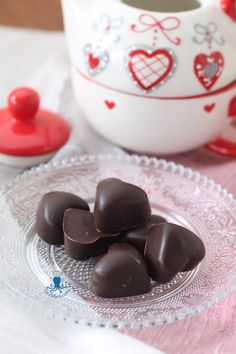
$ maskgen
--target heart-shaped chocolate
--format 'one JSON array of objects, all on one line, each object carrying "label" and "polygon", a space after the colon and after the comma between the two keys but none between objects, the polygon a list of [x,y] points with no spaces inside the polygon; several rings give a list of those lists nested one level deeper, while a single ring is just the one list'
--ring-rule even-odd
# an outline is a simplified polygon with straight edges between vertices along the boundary
[{"label": "heart-shaped chocolate", "polygon": [[166,224],[154,225],[149,229],[145,248],[145,258],[148,268],[150,276],[159,283],[167,283],[180,272],[194,269],[205,256],[205,248],[203,242],[193,232],[175,224],[165,223]]},{"label": "heart-shaped chocolate", "polygon": [[146,242],[147,234],[149,229],[152,225],[156,225],[162,223],[166,223],[167,221],[166,219],[160,216],[156,215],[152,215],[150,219],[146,225],[130,230],[129,230],[122,232],[121,237],[121,242],[127,243],[132,245],[134,247],[142,254],[144,254],[144,251]]},{"label": "heart-shaped chocolate", "polygon": [[87,211],[75,209],[69,209],[65,212],[63,221],[64,239],[65,250],[68,255],[72,258],[78,260],[85,260],[91,257],[95,257],[106,253],[109,248],[113,243],[118,242],[118,235],[104,235],[98,232],[95,227],[93,214]]},{"label": "heart-shaped chocolate", "polygon": [[49,244],[54,245],[59,245],[64,243],[64,237],[62,223],[63,225],[63,218],[65,210],[69,208],[76,208],[85,210],[89,210],[88,204],[81,198],[73,194],[65,192],[53,191],[55,192],[50,192],[44,195],[41,200],[36,214],[36,229],[38,234],[43,240]]},{"label": "heart-shaped chocolate", "polygon": [[127,183],[115,178],[110,178],[100,182],[97,187],[94,212],[96,228],[103,233],[115,233],[140,226],[146,224],[149,220],[151,216],[151,210],[147,195],[144,190],[132,184]]},{"label": "heart-shaped chocolate", "polygon": [[116,244],[111,247],[109,251],[103,258],[98,261],[93,270],[91,281],[91,291],[97,296],[109,298],[116,298],[139,295],[151,291],[151,285],[144,259],[136,249],[130,245],[122,243],[120,244]]}]

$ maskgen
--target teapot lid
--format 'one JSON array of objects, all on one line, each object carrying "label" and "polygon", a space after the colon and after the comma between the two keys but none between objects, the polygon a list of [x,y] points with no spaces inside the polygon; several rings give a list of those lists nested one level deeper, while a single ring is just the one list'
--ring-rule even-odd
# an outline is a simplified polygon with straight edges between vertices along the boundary
[{"label": "teapot lid", "polygon": [[65,144],[68,139],[70,133],[70,129],[67,123],[58,114],[39,108],[40,99],[38,93],[30,88],[25,87],[16,89],[8,96],[8,107],[0,110],[0,154],[2,154],[17,157],[35,157],[45,155],[56,151]]}]

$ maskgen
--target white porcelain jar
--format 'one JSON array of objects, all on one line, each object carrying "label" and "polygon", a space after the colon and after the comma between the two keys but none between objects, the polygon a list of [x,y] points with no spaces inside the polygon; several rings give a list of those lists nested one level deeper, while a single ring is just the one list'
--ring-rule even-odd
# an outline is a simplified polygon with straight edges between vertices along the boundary
[{"label": "white porcelain jar", "polygon": [[[126,148],[140,152],[164,154],[175,153],[192,149],[206,143],[218,135],[227,123],[229,105],[236,106],[232,103],[236,96],[236,65],[236,15],[231,6],[234,0],[196,0],[159,1],[149,0],[145,1],[144,9],[138,8],[139,3],[144,4],[139,0],[86,0],[62,0],[67,38],[72,65],[72,75],[76,97],[81,108],[90,122],[102,135]],[[155,4],[158,11],[150,11]]]}]

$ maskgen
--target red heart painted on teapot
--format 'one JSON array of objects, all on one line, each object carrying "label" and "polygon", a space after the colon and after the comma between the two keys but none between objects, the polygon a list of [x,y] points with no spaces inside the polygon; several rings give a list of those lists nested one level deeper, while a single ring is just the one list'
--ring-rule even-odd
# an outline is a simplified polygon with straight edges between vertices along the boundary
[{"label": "red heart painted on teapot", "polygon": [[156,87],[161,84],[163,84],[166,79],[172,75],[174,64],[174,60],[171,52],[165,49],[160,49],[152,51],[151,49],[147,51],[143,49],[135,49],[129,53],[128,58],[128,68],[134,80],[143,90],[148,91]]},{"label": "red heart painted on teapot", "polygon": [[219,52],[214,52],[209,55],[201,54],[197,55],[194,62],[194,70],[195,74],[200,82],[204,87],[206,90],[210,90],[218,80],[220,77],[223,71],[224,65],[224,59],[223,55]]},{"label": "red heart painted on teapot", "polygon": [[106,100],[105,99],[105,103],[109,110],[110,109],[111,110],[115,108],[116,105],[115,102],[110,101]]},{"label": "red heart painted on teapot", "polygon": [[208,113],[209,113],[215,108],[216,104],[214,103],[204,106],[205,111]]},{"label": "red heart painted on teapot", "polygon": [[94,69],[98,67],[100,63],[100,62],[99,58],[96,57],[92,54],[90,54],[89,57],[89,64],[92,70],[93,69]]}]

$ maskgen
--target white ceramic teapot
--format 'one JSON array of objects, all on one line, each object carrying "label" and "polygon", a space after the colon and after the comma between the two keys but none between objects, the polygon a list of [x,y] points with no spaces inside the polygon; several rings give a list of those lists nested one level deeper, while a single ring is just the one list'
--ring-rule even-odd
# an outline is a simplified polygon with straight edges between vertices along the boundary
[{"label": "white ceramic teapot", "polygon": [[66,31],[72,65],[72,74],[75,94],[80,107],[94,128],[104,136],[125,148],[139,152],[159,154],[167,154],[183,152],[205,144],[215,138],[229,122],[228,117],[236,114],[236,0],[98,0],[62,0]]}]

